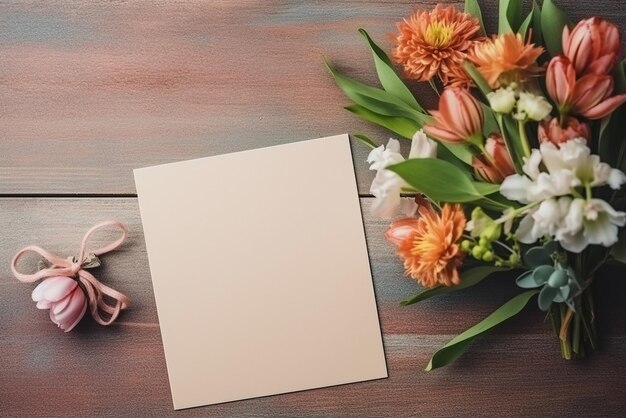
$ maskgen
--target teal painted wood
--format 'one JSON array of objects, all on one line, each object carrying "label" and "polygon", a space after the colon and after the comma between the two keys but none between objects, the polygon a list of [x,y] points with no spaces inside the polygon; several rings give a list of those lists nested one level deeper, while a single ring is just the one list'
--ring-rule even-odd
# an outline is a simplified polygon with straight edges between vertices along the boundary
[{"label": "teal painted wood", "polygon": [[[359,120],[341,108],[348,103],[323,67],[322,56],[326,56],[340,68],[363,82],[376,82],[370,53],[356,29],[363,26],[387,51],[390,45],[386,36],[395,30],[395,22],[417,7],[432,7],[437,1],[257,1],[105,2],[56,0],[44,2],[0,2],[0,193],[133,193],[132,168],[349,132],[369,134],[382,144],[390,134]],[[626,25],[626,12],[619,2],[581,2],[560,0],[575,20],[594,13]],[[355,148],[360,193],[367,193],[371,176],[365,163],[367,148],[360,146]],[[429,87],[422,85],[414,91],[431,108],[435,98]],[[496,0],[483,1],[487,23],[495,22]]]},{"label": "teal painted wood", "polygon": [[[4,199],[0,200],[1,207],[0,282],[0,416],[174,416],[170,395],[157,317],[136,198],[67,199]],[[397,302],[418,289],[411,281],[402,277],[402,268],[382,234],[387,223],[369,217],[370,198],[362,200],[390,378],[383,380],[211,406],[179,412],[176,416],[214,415],[223,416],[453,416],[464,415],[515,416],[524,415],[619,416],[623,410],[626,391],[623,378],[626,368],[626,307],[621,301],[626,285],[618,273],[610,270],[598,284],[598,314],[601,321],[601,351],[585,361],[569,363],[561,360],[557,341],[537,308],[532,307],[500,329],[474,342],[465,355],[448,368],[426,374],[423,370],[431,354],[455,334],[478,321],[517,291],[510,281],[499,278],[452,296],[437,298],[409,308],[400,308]],[[129,240],[119,250],[104,257],[104,266],[95,273],[102,281],[130,294],[131,306],[112,327],[101,327],[87,317],[70,334],[64,334],[49,321],[47,313],[36,309],[29,297],[34,285],[23,284],[11,277],[7,262],[22,245],[37,243],[61,254],[72,255],[86,229],[97,222],[114,217],[128,224],[130,231]]]}]

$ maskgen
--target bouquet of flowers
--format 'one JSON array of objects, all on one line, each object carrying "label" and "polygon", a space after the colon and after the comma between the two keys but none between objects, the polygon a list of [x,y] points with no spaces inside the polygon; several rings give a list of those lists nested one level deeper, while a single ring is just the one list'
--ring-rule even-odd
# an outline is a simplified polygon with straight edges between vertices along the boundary
[{"label": "bouquet of flowers", "polygon": [[[536,295],[539,308],[546,313],[557,334],[564,359],[580,358],[597,345],[594,307],[591,289],[600,267],[612,259],[626,264],[626,236],[621,228],[626,225],[626,197],[622,191],[626,166],[626,61],[620,61],[621,42],[618,27],[596,16],[573,24],[552,0],[534,1],[528,14],[522,12],[522,0],[499,0],[498,34],[486,35],[478,0],[465,0],[465,11],[438,5],[431,11],[417,11],[397,24],[391,59],[363,29],[359,30],[370,47],[381,87],[372,87],[355,80],[327,65],[337,84],[352,102],[346,109],[411,141],[408,159],[401,155],[399,141],[393,138],[380,147],[364,135],[354,135],[372,149],[367,160],[376,174],[370,189],[375,198],[372,210],[381,217],[396,218],[385,234],[403,262],[406,275],[418,282],[423,290],[401,304],[410,305],[430,297],[473,286],[497,271],[509,271],[521,292],[477,324],[457,336],[434,354],[426,371],[443,366],[458,358],[473,339],[519,313]],[[426,111],[396,72],[396,64],[406,79],[429,83],[439,96],[438,110]]]}]

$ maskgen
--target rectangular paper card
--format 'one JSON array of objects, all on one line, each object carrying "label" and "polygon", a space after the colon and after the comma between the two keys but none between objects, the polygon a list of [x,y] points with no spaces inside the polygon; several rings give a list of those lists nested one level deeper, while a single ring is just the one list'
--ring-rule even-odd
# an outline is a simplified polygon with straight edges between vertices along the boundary
[{"label": "rectangular paper card", "polygon": [[135,178],[174,407],[178,409],[387,377],[387,373],[348,135],[331,137],[135,170]]}]

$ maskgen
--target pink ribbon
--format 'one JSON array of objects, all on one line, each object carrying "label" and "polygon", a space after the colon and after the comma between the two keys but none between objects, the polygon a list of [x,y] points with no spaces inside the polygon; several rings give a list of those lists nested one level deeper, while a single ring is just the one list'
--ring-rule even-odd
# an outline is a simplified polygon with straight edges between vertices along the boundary
[{"label": "pink ribbon", "polygon": [[[85,235],[82,241],[78,256],[65,259],[49,252],[38,246],[31,245],[24,248],[17,253],[12,260],[11,269],[16,278],[22,282],[31,283],[41,279],[58,276],[64,276],[77,279],[82,286],[86,293],[90,311],[95,321],[102,325],[109,325],[114,321],[122,310],[128,307],[129,300],[127,296],[105,285],[99,281],[90,273],[83,268],[84,263],[89,260],[91,255],[98,256],[114,250],[122,244],[127,235],[127,227],[119,221],[106,221],[91,228]],[[122,231],[121,237],[109,244],[88,253],[86,251],[89,238],[94,232],[107,227],[116,227]],[[17,264],[20,258],[28,252],[34,252],[38,254],[51,264],[51,266],[30,274],[20,273],[17,269]],[[107,304],[103,298],[104,294],[113,300],[115,304]],[[108,314],[108,319],[102,316],[102,312]]]}]

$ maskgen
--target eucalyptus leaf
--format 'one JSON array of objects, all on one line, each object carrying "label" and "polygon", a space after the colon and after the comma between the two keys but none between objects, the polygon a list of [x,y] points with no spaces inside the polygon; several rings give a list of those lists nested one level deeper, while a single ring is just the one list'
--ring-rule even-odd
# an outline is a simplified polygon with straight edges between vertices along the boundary
[{"label": "eucalyptus leaf", "polygon": [[359,33],[365,38],[372,51],[376,69],[380,83],[386,91],[404,102],[411,107],[419,111],[423,112],[424,110],[404,83],[396,73],[394,69],[391,61],[384,51],[375,43],[364,29],[359,29]]},{"label": "eucalyptus leaf", "polygon": [[485,196],[478,189],[475,182],[463,171],[456,166],[446,161],[437,159],[426,158],[424,159],[412,159],[387,167],[387,169],[396,173],[408,183],[412,187],[424,194],[434,201],[451,202],[458,202],[458,203],[475,201]]},{"label": "eucalyptus leaf", "polygon": [[551,256],[553,252],[548,249],[544,247],[533,247],[526,251],[523,257],[526,264],[530,267],[537,267],[543,265],[552,265],[553,261]]},{"label": "eucalyptus leaf", "polygon": [[434,296],[453,292],[471,287],[479,283],[490,275],[499,271],[503,271],[505,269],[491,266],[479,266],[467,270],[461,273],[461,283],[456,286],[440,286],[433,288],[427,288],[421,291],[410,299],[405,300],[400,303],[403,306],[411,305]]},{"label": "eucalyptus leaf", "polygon": [[519,276],[516,280],[516,284],[520,287],[526,289],[534,289],[540,286],[535,281],[533,275],[533,271],[531,270],[525,272]]},{"label": "eucalyptus leaf", "polygon": [[425,371],[430,371],[448,364],[458,358],[472,341],[477,337],[485,333],[510,318],[520,313],[534,295],[538,294],[538,290],[530,290],[516,296],[507,302],[479,323],[468,329],[454,338],[434,354]]},{"label": "eucalyptus leaf", "polygon": [[387,129],[407,139],[412,139],[413,135],[421,128],[420,124],[408,118],[381,115],[370,110],[362,106],[355,104],[344,107],[349,111],[367,121],[374,123]]},{"label": "eucalyptus leaf", "polygon": [[547,311],[552,303],[554,299],[559,293],[559,289],[548,286],[544,286],[541,290],[539,294],[538,301],[539,308],[543,311]]},{"label": "eucalyptus leaf", "polygon": [[538,285],[542,285],[548,282],[551,275],[555,272],[555,268],[550,265],[544,265],[538,267],[534,269],[532,275],[533,279]]},{"label": "eucalyptus leaf", "polygon": [[377,148],[377,145],[370,138],[363,134],[354,134],[352,136],[360,141],[369,147],[373,149]]},{"label": "eucalyptus leaf", "polygon": [[482,16],[482,14],[478,0],[465,0],[464,11],[478,19],[480,26],[482,36],[486,36],[486,33]]},{"label": "eucalyptus leaf", "polygon": [[553,0],[544,0],[541,12],[541,24],[544,42],[549,53],[554,57],[562,53],[562,35],[564,27],[569,25],[570,23],[568,18],[564,12],[554,4]]}]

